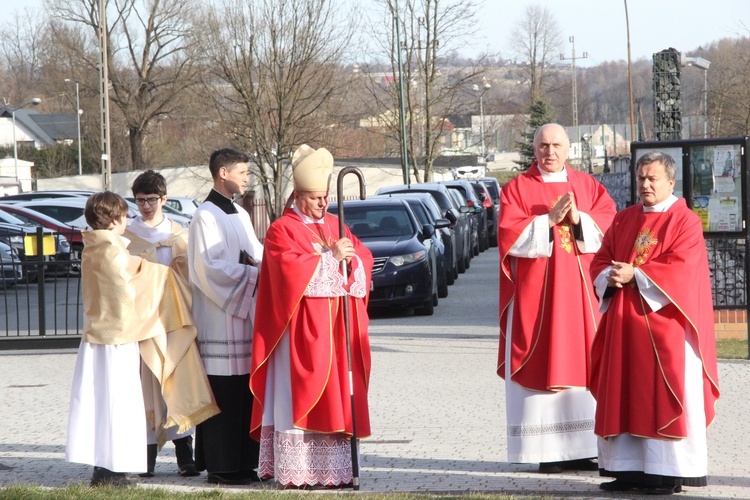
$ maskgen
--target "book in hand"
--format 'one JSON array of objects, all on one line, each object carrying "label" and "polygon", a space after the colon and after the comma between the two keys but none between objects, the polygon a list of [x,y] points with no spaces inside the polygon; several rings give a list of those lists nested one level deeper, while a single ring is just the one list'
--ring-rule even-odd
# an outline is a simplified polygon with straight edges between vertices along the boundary
[{"label": "book in hand", "polygon": [[257,261],[256,261],[250,256],[248,252],[243,249],[244,250],[240,250],[239,263],[245,265],[257,266]]}]

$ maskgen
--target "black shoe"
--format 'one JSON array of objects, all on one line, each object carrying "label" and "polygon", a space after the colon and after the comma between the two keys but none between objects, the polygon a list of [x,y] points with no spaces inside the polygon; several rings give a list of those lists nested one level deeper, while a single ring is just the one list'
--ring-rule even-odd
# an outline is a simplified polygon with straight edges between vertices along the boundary
[{"label": "black shoe", "polygon": [[96,467],[95,465],[91,481],[89,486],[96,487],[110,486],[119,487],[127,487],[134,486],[134,482],[128,478],[126,473],[122,473],[114,472],[102,467]]},{"label": "black shoe", "polygon": [[157,454],[157,444],[147,444],[147,472],[138,475],[143,478],[147,478],[154,477],[155,465],[156,458]]},{"label": "black shoe", "polygon": [[647,487],[643,488],[639,488],[638,492],[647,495],[671,495],[674,493],[678,493],[682,491],[681,485],[677,485],[675,486]]},{"label": "black shoe", "polygon": [[238,473],[214,473],[208,472],[206,482],[209,484],[232,485],[247,485],[251,483],[251,478],[246,475],[242,475]]},{"label": "black shoe", "polygon": [[611,492],[624,491],[628,491],[632,489],[636,486],[635,484],[621,479],[616,479],[613,481],[599,484],[599,487],[601,490]]},{"label": "black shoe", "polygon": [[597,459],[593,458],[587,459],[582,459],[566,461],[561,464],[564,468],[568,470],[591,471],[598,471],[599,467]]},{"label": "black shoe", "polygon": [[543,462],[539,464],[539,473],[553,474],[560,473],[564,471],[563,462]]},{"label": "black shoe", "polygon": [[193,454],[192,442],[193,442],[192,436],[186,436],[186,437],[175,440],[173,442],[175,446],[175,453],[177,461],[179,475],[183,477],[193,477],[201,474],[196,469]]}]

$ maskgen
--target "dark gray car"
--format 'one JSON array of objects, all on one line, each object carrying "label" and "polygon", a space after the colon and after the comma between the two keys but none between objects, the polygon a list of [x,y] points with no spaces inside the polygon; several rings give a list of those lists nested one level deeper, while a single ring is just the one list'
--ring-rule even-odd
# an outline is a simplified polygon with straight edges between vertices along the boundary
[{"label": "dark gray car", "polygon": [[469,267],[472,256],[471,237],[472,231],[471,220],[452,199],[449,189],[443,185],[435,182],[382,187],[375,194],[396,193],[427,193],[431,194],[439,206],[443,216],[450,221],[455,233],[457,267],[453,277],[457,277],[459,273],[464,273]]}]

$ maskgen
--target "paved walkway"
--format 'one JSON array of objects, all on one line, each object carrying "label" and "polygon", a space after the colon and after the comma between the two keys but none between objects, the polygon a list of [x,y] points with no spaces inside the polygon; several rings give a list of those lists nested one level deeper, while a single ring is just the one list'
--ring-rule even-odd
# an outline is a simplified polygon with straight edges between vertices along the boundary
[{"label": "paved walkway", "polygon": [[[594,472],[570,472],[557,475],[538,474],[535,466],[506,463],[505,454],[504,388],[495,374],[497,339],[497,255],[493,248],[473,260],[471,267],[450,289],[450,297],[441,300],[434,316],[427,318],[397,315],[372,319],[373,371],[370,396],[373,436],[362,443],[361,492],[465,493],[474,492],[500,492],[518,495],[542,494],[555,497],[598,498],[625,497],[601,492],[597,486],[603,480]],[[74,350],[0,352],[0,487],[16,483],[33,483],[54,487],[73,482],[89,482],[91,467],[64,462],[69,391],[75,358]],[[718,405],[718,418],[709,431],[709,488],[688,488],[676,498],[750,498],[750,454],[747,428],[750,421],[750,400],[745,389],[750,387],[750,364],[746,361],[720,362],[720,382],[723,394]],[[184,491],[209,489],[204,476],[181,479],[177,474],[171,442],[158,456],[155,477],[140,483]]]}]

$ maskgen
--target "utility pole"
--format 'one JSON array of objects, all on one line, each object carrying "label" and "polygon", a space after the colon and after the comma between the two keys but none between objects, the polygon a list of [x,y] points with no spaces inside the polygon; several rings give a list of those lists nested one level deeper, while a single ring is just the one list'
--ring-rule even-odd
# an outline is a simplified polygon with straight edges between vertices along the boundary
[{"label": "utility pole", "polygon": [[[631,49],[631,45],[629,24],[629,20],[627,0],[624,0],[627,36],[628,73],[629,95],[630,124],[631,130],[630,138],[632,143],[635,139],[635,130],[634,107],[633,85],[632,74]],[[642,130],[639,130],[639,135],[643,134]],[[639,105],[639,114],[640,112],[640,103]],[[642,123],[638,125],[642,127]]]},{"label": "utility pole", "polygon": [[581,148],[581,141],[578,117],[577,90],[576,63],[576,59],[584,59],[588,57],[587,52],[583,52],[582,56],[576,56],[575,47],[574,36],[570,36],[569,41],[572,45],[572,57],[566,58],[564,54],[559,55],[561,60],[572,60],[572,109],[574,121],[574,126],[576,130],[576,142],[578,145],[580,151]]},{"label": "utility pole", "polygon": [[410,175],[409,177],[406,135],[405,114],[404,91],[404,84],[402,58],[401,52],[402,50],[400,36],[400,23],[398,7],[398,1],[396,0],[395,5],[393,19],[395,23],[396,42],[398,73],[398,85],[400,114],[399,112],[400,122],[401,154],[401,159],[403,179],[405,185],[409,185]]},{"label": "utility pole", "polygon": [[106,18],[106,0],[99,0],[99,32],[100,54],[99,72],[100,78],[100,105],[101,127],[101,154],[102,176],[102,190],[111,190],[111,165],[110,142],[109,107],[108,52],[108,30]]}]

